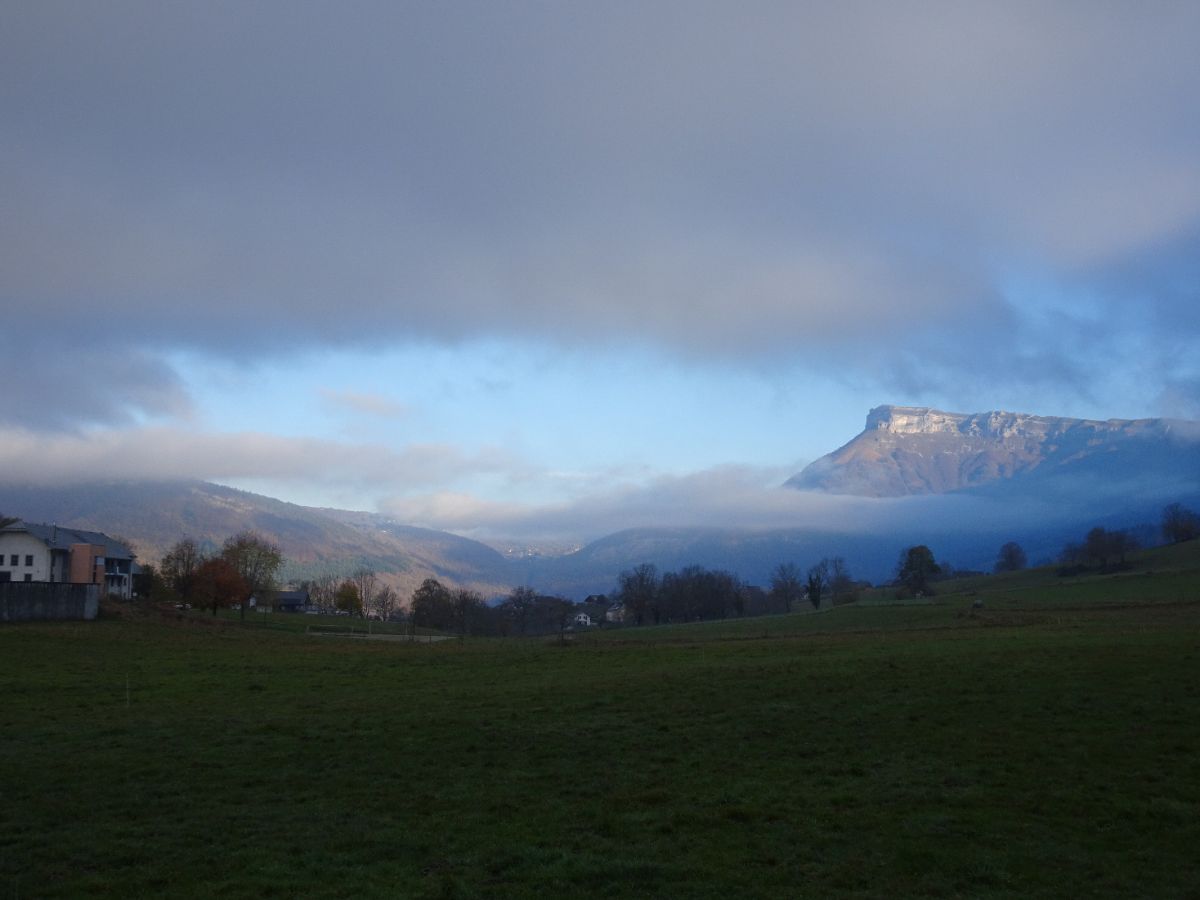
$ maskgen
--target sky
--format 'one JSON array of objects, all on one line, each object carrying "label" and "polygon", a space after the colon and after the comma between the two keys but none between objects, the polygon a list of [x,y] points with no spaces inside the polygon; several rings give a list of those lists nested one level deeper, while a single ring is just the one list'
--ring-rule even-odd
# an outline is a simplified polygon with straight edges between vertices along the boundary
[{"label": "sky", "polygon": [[203,478],[306,504],[381,511],[406,522],[479,536],[581,541],[626,524],[768,524],[822,514],[822,504],[779,491],[786,477],[855,436],[870,408],[885,403],[1096,418],[1200,417],[1200,5],[1193,2],[622,2],[71,2],[7,0],[0,35],[0,347],[17,384],[0,407],[0,479],[25,483],[138,478]]}]

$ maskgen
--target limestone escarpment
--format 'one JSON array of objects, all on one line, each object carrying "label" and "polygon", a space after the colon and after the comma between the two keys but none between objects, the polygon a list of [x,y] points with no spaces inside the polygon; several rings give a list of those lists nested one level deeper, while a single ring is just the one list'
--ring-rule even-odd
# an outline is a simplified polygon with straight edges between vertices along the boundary
[{"label": "limestone escarpment", "polygon": [[1113,420],[1104,421],[1050,417],[1000,411],[971,414],[954,413],[923,407],[881,406],[869,411],[864,431],[841,448],[809,465],[785,484],[793,488],[880,497],[951,492],[1034,474],[1071,471],[1102,475],[1106,467],[1119,467],[1134,475],[1139,465],[1157,470],[1177,464],[1184,468],[1196,462],[1198,444],[1187,438],[1190,424],[1166,419]]}]

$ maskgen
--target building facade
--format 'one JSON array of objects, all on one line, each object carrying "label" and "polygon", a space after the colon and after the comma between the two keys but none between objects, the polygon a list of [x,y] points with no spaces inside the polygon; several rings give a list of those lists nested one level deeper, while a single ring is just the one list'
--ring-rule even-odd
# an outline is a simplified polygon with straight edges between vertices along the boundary
[{"label": "building facade", "polygon": [[132,551],[126,546],[102,533],[56,526],[21,522],[0,530],[0,582],[95,584],[100,586],[103,593],[116,595],[126,599],[132,596],[134,574],[140,571]]}]

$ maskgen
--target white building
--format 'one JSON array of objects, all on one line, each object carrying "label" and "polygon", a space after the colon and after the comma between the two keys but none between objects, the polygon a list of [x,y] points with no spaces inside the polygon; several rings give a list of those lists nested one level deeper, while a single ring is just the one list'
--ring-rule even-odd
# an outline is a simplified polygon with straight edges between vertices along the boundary
[{"label": "white building", "polygon": [[133,576],[140,571],[129,548],[102,533],[42,524],[20,522],[0,530],[0,582],[48,582],[102,585],[104,593],[114,594],[127,599],[132,595]]}]

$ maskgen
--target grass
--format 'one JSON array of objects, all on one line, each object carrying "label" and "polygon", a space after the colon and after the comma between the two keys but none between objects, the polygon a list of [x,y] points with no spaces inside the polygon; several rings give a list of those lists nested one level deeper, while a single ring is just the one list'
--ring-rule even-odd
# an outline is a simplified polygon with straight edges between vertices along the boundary
[{"label": "grass", "polygon": [[562,646],[552,639],[454,641],[430,645],[319,640],[274,622],[253,625],[131,610],[93,623],[31,623],[0,628],[0,897],[723,897],[930,897],[1195,896],[1200,885],[1200,545],[1147,553],[1129,573],[1061,579],[1044,570],[950,584],[928,605],[888,605],[886,597],[817,614],[591,633]]}]

